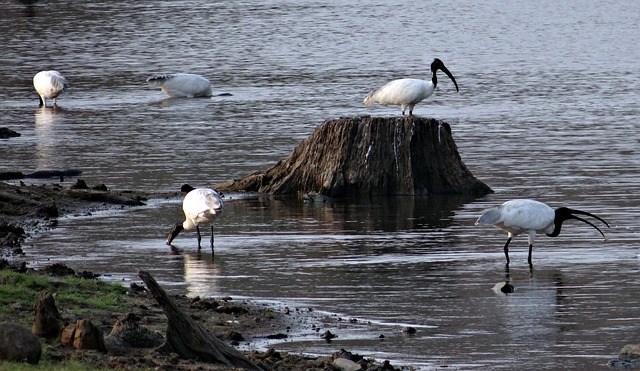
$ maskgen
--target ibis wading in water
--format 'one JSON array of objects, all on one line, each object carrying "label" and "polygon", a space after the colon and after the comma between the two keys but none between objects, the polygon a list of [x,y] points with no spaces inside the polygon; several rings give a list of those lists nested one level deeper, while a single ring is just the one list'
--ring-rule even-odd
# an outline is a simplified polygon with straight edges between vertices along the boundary
[{"label": "ibis wading in water", "polygon": [[478,218],[475,224],[481,224],[492,225],[505,231],[508,233],[508,238],[504,246],[504,251],[507,262],[509,264],[508,246],[512,239],[523,232],[528,235],[529,248],[528,259],[529,266],[532,266],[532,249],[535,236],[537,232],[545,233],[548,237],[555,237],[559,235],[564,221],[571,219],[579,220],[597,229],[606,241],[605,235],[597,226],[586,220],[575,215],[585,215],[597,219],[609,227],[608,223],[601,218],[595,215],[584,211],[562,207],[558,208],[554,210],[544,203],[529,199],[514,199],[506,202],[499,206],[485,210],[482,215]]},{"label": "ibis wading in water", "polygon": [[222,213],[223,207],[222,197],[214,190],[206,188],[192,188],[184,198],[183,205],[183,209],[185,216],[185,221],[174,225],[169,234],[165,244],[170,245],[176,236],[183,230],[192,230],[196,228],[198,244],[198,252],[201,248],[201,236],[198,224],[207,223],[211,226],[211,237],[210,241],[212,253],[214,248],[214,244],[213,225],[218,215]]},{"label": "ibis wading in water", "polygon": [[414,106],[421,101],[431,96],[434,92],[438,83],[436,71],[441,69],[453,82],[457,91],[459,91],[457,83],[454,77],[441,60],[436,58],[431,64],[432,77],[429,81],[418,79],[413,79],[407,78],[394,80],[372,91],[365,97],[363,102],[365,106],[371,106],[376,103],[383,105],[397,105],[401,107],[402,111],[403,116],[407,107],[409,108],[409,115],[412,115]]},{"label": "ibis wading in water", "polygon": [[46,99],[53,99],[53,105],[56,106],[56,100],[59,95],[67,90],[67,81],[65,77],[57,71],[51,70],[46,71],[41,71],[36,74],[33,79],[33,85],[40,98],[40,106],[46,106]]},{"label": "ibis wading in water", "polygon": [[166,94],[170,97],[192,98],[193,97],[208,97],[212,96],[212,88],[209,80],[199,75],[184,73],[178,73],[151,77],[146,80],[151,87],[158,87]]}]

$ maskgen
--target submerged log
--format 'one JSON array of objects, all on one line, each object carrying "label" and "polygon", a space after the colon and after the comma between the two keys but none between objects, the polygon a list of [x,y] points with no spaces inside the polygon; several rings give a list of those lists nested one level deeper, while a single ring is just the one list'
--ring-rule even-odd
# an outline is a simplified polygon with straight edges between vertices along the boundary
[{"label": "submerged log", "polygon": [[240,191],[279,194],[295,194],[318,193],[331,197],[378,195],[409,195],[458,194],[480,196],[493,192],[490,188],[472,175],[461,159],[451,133],[450,125],[444,121],[413,116],[401,117],[349,117],[330,120],[317,127],[310,137],[302,141],[289,157],[266,170],[254,172],[240,179],[215,185],[219,191]]},{"label": "submerged log", "polygon": [[0,139],[4,139],[21,136],[21,134],[13,130],[9,129],[5,127],[0,127]]},{"label": "submerged log", "polygon": [[56,177],[63,179],[65,177],[72,177],[79,176],[83,171],[76,169],[66,169],[64,170],[44,170],[36,171],[31,173],[25,174],[19,171],[0,172],[0,180],[12,180],[29,178],[36,179],[40,179]]},{"label": "submerged log", "polygon": [[168,324],[165,342],[156,350],[163,354],[176,353],[182,358],[214,363],[219,363],[248,369],[261,370],[258,366],[249,360],[234,348],[224,343],[191,318],[178,307],[149,273],[141,270],[138,274],[163,310],[168,319]]}]

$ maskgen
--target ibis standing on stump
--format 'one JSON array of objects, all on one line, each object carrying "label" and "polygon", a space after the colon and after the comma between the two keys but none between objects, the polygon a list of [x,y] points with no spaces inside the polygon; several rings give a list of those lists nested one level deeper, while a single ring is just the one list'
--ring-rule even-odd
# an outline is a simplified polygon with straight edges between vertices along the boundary
[{"label": "ibis standing on stump", "polygon": [[409,115],[412,115],[414,106],[421,101],[431,96],[434,92],[438,83],[436,71],[441,69],[453,82],[457,91],[459,91],[457,83],[454,77],[441,60],[436,58],[430,65],[432,75],[431,80],[427,80],[404,78],[391,81],[383,86],[372,91],[364,98],[364,105],[368,107],[376,103],[383,105],[399,105],[402,111],[403,116],[407,107],[409,108]]},{"label": "ibis standing on stump", "polygon": [[532,249],[535,236],[537,232],[545,233],[548,237],[555,237],[559,235],[564,221],[571,219],[579,220],[597,229],[606,241],[604,233],[596,226],[590,222],[575,215],[577,214],[589,216],[599,220],[609,227],[608,223],[601,218],[595,215],[584,211],[562,207],[558,208],[554,210],[544,203],[529,199],[514,199],[506,202],[499,206],[485,210],[475,223],[476,225],[481,224],[492,225],[505,231],[508,233],[508,238],[504,246],[504,251],[508,266],[510,261],[508,253],[508,247],[513,237],[525,232],[528,236],[529,247],[528,260],[529,265],[532,266]]},{"label": "ibis standing on stump", "polygon": [[183,209],[185,216],[185,221],[181,223],[175,224],[169,233],[166,244],[170,245],[176,236],[183,230],[192,230],[196,228],[198,244],[198,252],[201,248],[201,236],[199,228],[199,224],[206,223],[210,224],[211,228],[211,238],[210,240],[212,255],[214,251],[214,241],[213,226],[214,222],[223,209],[223,204],[222,197],[214,190],[206,188],[190,188],[183,202]]},{"label": "ibis standing on stump", "polygon": [[33,79],[33,85],[40,98],[40,106],[46,107],[46,99],[53,99],[53,105],[56,106],[56,100],[59,95],[67,90],[67,81],[65,77],[57,71],[51,70],[46,71],[41,71],[36,74]]},{"label": "ibis standing on stump", "polygon": [[199,75],[184,73],[178,73],[151,77],[146,80],[151,87],[158,87],[166,94],[170,97],[180,97],[184,98],[201,97],[210,97],[212,94],[212,88],[209,80]]}]

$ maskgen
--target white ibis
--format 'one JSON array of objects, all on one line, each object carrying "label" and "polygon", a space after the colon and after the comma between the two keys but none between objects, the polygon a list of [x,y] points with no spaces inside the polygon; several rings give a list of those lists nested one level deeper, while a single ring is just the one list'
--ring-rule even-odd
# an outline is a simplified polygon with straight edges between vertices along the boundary
[{"label": "white ibis", "polygon": [[431,64],[432,79],[428,81],[419,79],[414,79],[406,78],[394,80],[370,92],[364,99],[364,105],[368,107],[376,103],[384,105],[399,105],[402,111],[403,116],[407,107],[409,108],[409,115],[413,115],[413,109],[416,104],[432,95],[434,92],[438,83],[436,71],[441,69],[453,82],[457,91],[459,91],[457,83],[454,77],[441,60],[436,58]]},{"label": "white ibis", "polygon": [[36,74],[33,79],[33,85],[40,98],[40,106],[46,106],[46,99],[53,99],[53,104],[55,107],[57,97],[68,89],[67,81],[65,77],[57,71],[51,70],[46,71],[41,71]]},{"label": "white ibis", "polygon": [[544,233],[550,237],[555,237],[559,235],[563,222],[570,219],[575,219],[583,222],[598,230],[606,241],[604,233],[596,226],[590,222],[575,215],[576,214],[589,216],[599,220],[609,227],[609,224],[601,218],[595,215],[584,211],[562,207],[558,208],[554,210],[544,203],[529,199],[515,199],[506,202],[499,206],[485,210],[482,215],[478,218],[475,224],[481,224],[492,225],[505,231],[508,233],[508,238],[504,246],[504,251],[508,266],[509,263],[508,246],[512,239],[522,233],[528,234],[529,249],[528,262],[531,267],[531,261],[532,249],[536,233],[539,232]]},{"label": "white ibis", "polygon": [[151,77],[146,80],[152,87],[158,87],[170,97],[180,97],[184,98],[201,97],[210,97],[212,94],[211,82],[207,79],[199,75],[184,73],[178,73]]},{"label": "white ibis", "polygon": [[201,248],[201,237],[199,228],[199,224],[205,223],[209,223],[211,227],[211,237],[210,241],[212,253],[214,248],[214,243],[213,226],[214,222],[223,209],[223,203],[221,195],[214,190],[206,188],[196,188],[188,187],[186,190],[184,185],[183,190],[188,192],[183,201],[183,209],[185,216],[185,221],[181,223],[175,224],[169,233],[166,243],[169,246],[176,236],[183,230],[191,230],[196,229],[197,233],[198,247],[199,252]]}]

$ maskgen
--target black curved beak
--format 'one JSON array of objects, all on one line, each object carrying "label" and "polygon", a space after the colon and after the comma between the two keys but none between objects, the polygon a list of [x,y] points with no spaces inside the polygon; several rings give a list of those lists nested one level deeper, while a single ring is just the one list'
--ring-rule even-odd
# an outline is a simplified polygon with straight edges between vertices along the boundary
[{"label": "black curved beak", "polygon": [[177,224],[173,226],[168,235],[166,243],[167,245],[171,245],[171,243],[175,237],[177,237],[180,232],[184,229],[182,225],[181,224]]},{"label": "black curved beak", "polygon": [[443,65],[441,67],[440,65],[440,70],[442,70],[453,82],[456,88],[456,91],[459,92],[458,84],[457,83],[454,77],[450,71]]},{"label": "black curved beak", "polygon": [[583,211],[574,209],[570,209],[571,215],[572,213],[571,218],[574,219],[584,222],[584,223],[588,224],[600,232],[606,242],[607,239],[603,232],[596,226],[592,223],[584,219],[577,216],[573,215],[574,214],[586,215],[594,218],[597,219],[602,222],[609,228],[610,228],[609,224],[606,221],[599,217],[593,214]]}]

